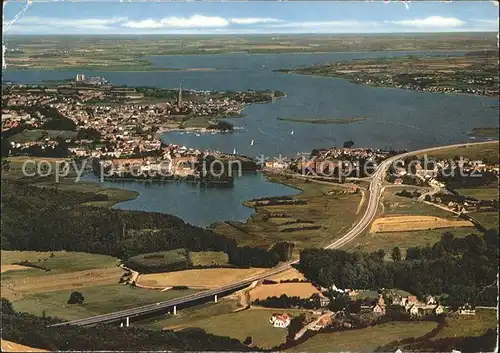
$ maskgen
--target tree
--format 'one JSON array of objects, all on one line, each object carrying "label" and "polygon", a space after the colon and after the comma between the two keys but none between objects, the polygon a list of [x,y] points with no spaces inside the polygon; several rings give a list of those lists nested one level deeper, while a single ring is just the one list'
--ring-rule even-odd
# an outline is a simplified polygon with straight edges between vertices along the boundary
[{"label": "tree", "polygon": [[84,297],[82,293],[75,291],[76,292],[72,292],[69,299],[67,303],[70,304],[83,304],[84,300]]},{"label": "tree", "polygon": [[391,257],[393,261],[401,261],[402,259],[402,254],[400,248],[396,246],[396,247],[393,248],[391,253]]},{"label": "tree", "polygon": [[292,318],[288,327],[288,331],[287,340],[294,340],[296,334],[302,329],[305,319],[305,314],[300,314],[302,315],[298,316]]}]

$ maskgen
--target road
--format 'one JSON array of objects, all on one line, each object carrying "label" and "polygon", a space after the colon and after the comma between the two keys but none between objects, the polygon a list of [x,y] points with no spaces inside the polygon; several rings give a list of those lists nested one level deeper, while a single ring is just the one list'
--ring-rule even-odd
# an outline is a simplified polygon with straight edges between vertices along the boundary
[{"label": "road", "polygon": [[[123,320],[127,317],[134,317],[164,310],[174,306],[218,295],[245,287],[255,281],[261,280],[289,269],[292,265],[298,263],[299,259],[279,266],[264,273],[250,277],[221,287],[200,292],[191,295],[139,307],[91,317],[60,323],[51,326],[74,325],[93,325],[101,323],[108,323]],[[375,217],[377,212],[379,201],[383,191],[384,178],[390,165],[399,159],[413,155],[427,153],[447,147],[451,148],[467,145],[474,145],[492,142],[481,142],[477,143],[460,144],[430,148],[409,152],[391,157],[385,160],[379,165],[370,182],[368,205],[363,216],[356,225],[343,236],[323,248],[330,249],[340,248],[350,242],[364,231],[371,223]]]}]

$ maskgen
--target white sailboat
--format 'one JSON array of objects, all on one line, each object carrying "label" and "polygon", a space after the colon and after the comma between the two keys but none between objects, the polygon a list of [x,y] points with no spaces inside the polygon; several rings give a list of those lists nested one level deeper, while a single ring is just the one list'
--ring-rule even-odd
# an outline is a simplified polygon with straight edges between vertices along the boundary
[{"label": "white sailboat", "polygon": [[236,148],[234,148],[233,151],[233,155],[237,154],[236,153]]},{"label": "white sailboat", "polygon": [[254,140],[251,140],[250,146],[253,146],[254,144]]},{"label": "white sailboat", "polygon": [[294,131],[292,130],[290,134],[293,135],[294,135]]}]

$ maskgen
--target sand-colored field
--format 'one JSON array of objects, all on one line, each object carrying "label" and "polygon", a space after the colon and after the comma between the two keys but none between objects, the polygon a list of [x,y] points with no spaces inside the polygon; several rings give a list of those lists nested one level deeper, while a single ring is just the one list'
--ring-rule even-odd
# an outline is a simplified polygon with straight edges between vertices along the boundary
[{"label": "sand-colored field", "polygon": [[257,299],[263,300],[269,297],[276,296],[278,297],[285,293],[288,297],[295,296],[303,298],[308,298],[312,295],[320,291],[310,283],[303,282],[301,283],[288,283],[270,284],[266,284],[260,285],[256,287],[249,292],[251,302]]},{"label": "sand-colored field", "polygon": [[23,345],[9,341],[2,339],[1,340],[1,351],[4,352],[48,352],[48,350],[39,349]]},{"label": "sand-colored field", "polygon": [[301,280],[305,279],[305,276],[295,268],[291,268],[285,271],[269,277],[267,279],[275,281],[288,280],[298,279]]},{"label": "sand-colored field", "polygon": [[[75,289],[84,287],[111,284],[117,284],[120,278],[123,273],[123,269],[117,267],[110,268],[80,271],[50,275],[36,276],[30,276],[14,277],[3,280],[1,284],[2,288],[2,295],[10,300],[20,299],[29,294]],[[33,271],[43,271],[34,268]]]},{"label": "sand-colored field", "polygon": [[444,228],[472,227],[474,226],[470,221],[460,220],[452,220],[431,216],[392,216],[390,217],[384,217],[376,219],[372,224],[370,230],[371,233],[382,232],[408,231]]},{"label": "sand-colored field", "polygon": [[7,271],[24,270],[34,269],[31,267],[24,266],[18,265],[1,265],[0,269],[0,273],[3,273]]},{"label": "sand-colored field", "polygon": [[179,271],[141,275],[138,278],[138,284],[142,285],[158,287],[181,286],[187,286],[193,288],[215,288],[235,281],[244,279],[261,273],[267,271],[267,269],[259,268],[242,269],[222,268],[216,268],[212,269],[200,269]]}]

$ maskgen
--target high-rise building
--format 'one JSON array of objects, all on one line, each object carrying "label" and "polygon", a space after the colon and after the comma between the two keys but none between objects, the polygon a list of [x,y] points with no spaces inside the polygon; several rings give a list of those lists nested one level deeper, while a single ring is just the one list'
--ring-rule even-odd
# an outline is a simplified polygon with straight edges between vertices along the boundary
[{"label": "high-rise building", "polygon": [[84,82],[85,80],[85,75],[83,74],[77,74],[76,77],[76,82]]}]

